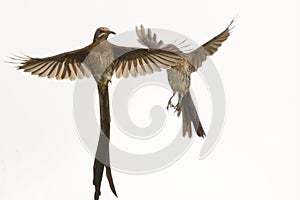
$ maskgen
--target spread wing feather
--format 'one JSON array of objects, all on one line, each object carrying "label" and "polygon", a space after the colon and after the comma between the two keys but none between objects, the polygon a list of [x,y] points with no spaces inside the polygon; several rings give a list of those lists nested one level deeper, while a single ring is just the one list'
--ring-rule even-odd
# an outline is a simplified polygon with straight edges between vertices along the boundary
[{"label": "spread wing feather", "polygon": [[153,73],[161,71],[161,69],[167,69],[178,65],[179,62],[183,62],[184,58],[179,55],[175,53],[166,51],[161,49],[153,49],[131,48],[117,46],[113,46],[115,57],[115,61],[111,64],[112,71],[116,76],[118,78],[122,77],[127,78],[130,74],[133,78],[139,75],[144,75]]},{"label": "spread wing feather", "polygon": [[[222,32],[206,43],[201,46],[195,50],[188,53],[183,53],[178,46],[182,43],[176,44],[178,45],[170,44],[165,44],[161,39],[158,43],[157,40],[157,34],[152,32],[150,29],[145,29],[143,25],[140,26],[140,28],[136,27],[136,33],[138,37],[138,42],[150,48],[151,49],[161,49],[167,51],[173,52],[177,54],[179,54],[186,58],[194,68],[195,72],[198,69],[207,58],[207,56],[209,56],[215,53],[222,44],[229,36],[232,29],[231,26],[234,20],[232,20],[228,27]],[[185,41],[181,42],[184,43]]]},{"label": "spread wing feather", "polygon": [[37,75],[41,77],[55,78],[59,80],[66,79],[74,80],[77,78],[90,77],[91,73],[90,69],[84,64],[84,60],[89,53],[89,48],[85,46],[85,48],[73,51],[62,53],[54,56],[43,58],[35,58],[27,56],[20,57],[15,55],[15,58],[12,58],[15,62],[19,64],[18,69],[23,70],[32,74],[33,75]]}]

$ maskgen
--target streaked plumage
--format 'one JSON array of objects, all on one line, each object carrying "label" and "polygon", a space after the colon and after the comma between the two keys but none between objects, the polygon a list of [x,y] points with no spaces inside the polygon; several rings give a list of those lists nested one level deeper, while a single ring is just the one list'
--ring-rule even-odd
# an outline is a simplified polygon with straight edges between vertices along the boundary
[{"label": "streaked plumage", "polygon": [[[205,136],[205,134],[194,104],[191,97],[189,90],[190,86],[190,81],[191,73],[197,71],[201,67],[203,62],[208,58],[206,57],[215,53],[225,40],[229,37],[233,20],[226,29],[221,33],[212,39],[195,50],[187,53],[182,52],[176,45],[172,44],[166,44],[161,40],[157,42],[157,36],[155,32],[153,35],[150,29],[146,30],[141,24],[140,28],[136,27],[136,32],[138,37],[138,41],[143,45],[147,46],[151,49],[160,49],[172,52],[182,56],[182,57],[186,58],[186,62],[182,62],[178,63],[178,66],[167,69],[168,79],[169,83],[173,91],[173,94],[168,103],[167,110],[170,106],[176,108],[178,117],[183,111],[182,119],[183,121],[183,135],[185,136],[187,132],[190,138],[191,136],[191,126],[192,122],[198,136],[203,137]],[[178,104],[175,106],[173,106],[171,100],[177,92],[179,96]]]}]

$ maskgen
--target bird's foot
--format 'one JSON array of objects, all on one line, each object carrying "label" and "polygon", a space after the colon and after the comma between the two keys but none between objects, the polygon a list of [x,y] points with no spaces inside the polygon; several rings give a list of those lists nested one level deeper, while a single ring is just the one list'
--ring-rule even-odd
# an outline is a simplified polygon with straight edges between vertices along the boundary
[{"label": "bird's foot", "polygon": [[174,106],[175,111],[173,112],[177,112],[177,116],[180,116],[181,111],[182,107],[181,103],[178,102],[176,106]]},{"label": "bird's foot", "polygon": [[168,110],[171,106],[171,108],[175,108],[175,107],[172,103],[172,98],[174,97],[175,93],[173,93],[173,94],[169,100],[168,102],[167,109]]},{"label": "bird's foot", "polygon": [[171,100],[169,100],[167,106],[167,110],[169,110],[169,108],[175,108],[175,106],[173,105]]}]

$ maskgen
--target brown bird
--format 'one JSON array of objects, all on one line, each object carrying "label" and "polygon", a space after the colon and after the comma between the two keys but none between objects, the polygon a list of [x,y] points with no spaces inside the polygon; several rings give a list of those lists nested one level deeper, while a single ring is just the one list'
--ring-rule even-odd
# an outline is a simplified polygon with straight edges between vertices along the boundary
[{"label": "brown bird", "polygon": [[[180,116],[181,110],[183,114],[182,116],[183,124],[183,136],[185,136],[187,132],[190,138],[192,136],[191,127],[192,122],[198,136],[203,137],[205,136],[205,132],[200,121],[198,114],[192,99],[189,91],[190,85],[190,81],[191,73],[195,72],[201,67],[203,62],[207,59],[207,56],[213,55],[227,38],[229,37],[233,20],[232,20],[228,27],[222,32],[206,43],[201,46],[195,50],[187,53],[182,52],[176,45],[172,44],[166,44],[161,40],[157,42],[157,35],[155,32],[153,35],[150,29],[146,30],[141,24],[140,28],[136,27],[136,33],[138,37],[138,41],[143,45],[148,47],[151,49],[160,49],[175,53],[182,56],[182,57],[186,58],[186,62],[180,62],[177,67],[169,68],[167,71],[169,85],[170,85],[173,91],[173,95],[171,97],[168,102],[167,109],[170,107],[174,107],[177,111],[177,115]],[[178,93],[179,100],[176,106],[173,105],[171,100],[176,95],[174,94]]]},{"label": "brown bird", "polygon": [[93,183],[95,186],[95,192],[94,199],[98,200],[101,193],[100,190],[104,166],[105,165],[96,158],[100,158],[105,161],[106,175],[112,192],[117,196],[112,177],[109,161],[109,148],[108,144],[110,136],[110,117],[109,102],[108,83],[111,82],[112,75],[115,74],[118,78],[122,76],[127,77],[130,75],[135,78],[138,75],[143,75],[159,71],[163,68],[175,67],[179,62],[183,62],[183,58],[171,52],[159,49],[154,50],[128,47],[118,46],[107,41],[108,36],[115,33],[104,27],[100,27],[95,31],[93,42],[89,45],[81,49],[63,53],[53,56],[44,58],[22,57],[17,56],[13,58],[14,62],[19,64],[17,68],[35,75],[42,77],[55,78],[59,80],[64,79],[74,80],[80,78],[93,76],[97,83],[98,88],[100,109],[101,130],[94,165],[94,178]]}]

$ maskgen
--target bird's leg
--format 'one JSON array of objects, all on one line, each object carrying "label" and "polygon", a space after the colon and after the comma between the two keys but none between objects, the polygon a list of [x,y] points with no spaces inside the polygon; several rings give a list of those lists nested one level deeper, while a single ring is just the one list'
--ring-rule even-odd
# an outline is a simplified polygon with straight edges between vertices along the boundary
[{"label": "bird's leg", "polygon": [[174,91],[173,94],[169,100],[168,102],[167,109],[167,111],[170,107],[174,108],[175,107],[172,103],[172,98],[174,97],[176,93]]},{"label": "bird's leg", "polygon": [[174,112],[178,111],[177,112],[177,116],[180,116],[182,106],[182,102],[183,96],[181,93],[178,93],[179,98],[178,102],[174,108],[175,108],[175,111]]}]

